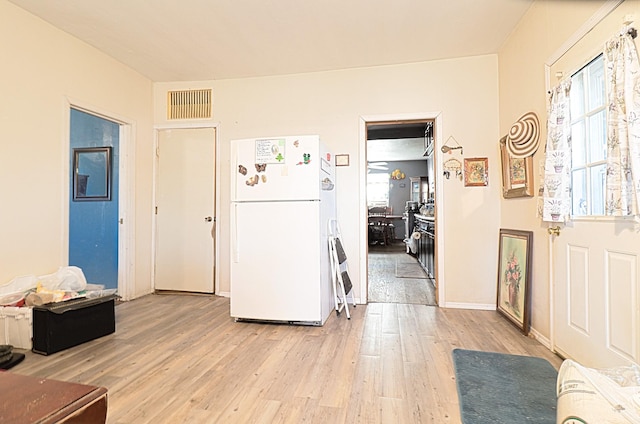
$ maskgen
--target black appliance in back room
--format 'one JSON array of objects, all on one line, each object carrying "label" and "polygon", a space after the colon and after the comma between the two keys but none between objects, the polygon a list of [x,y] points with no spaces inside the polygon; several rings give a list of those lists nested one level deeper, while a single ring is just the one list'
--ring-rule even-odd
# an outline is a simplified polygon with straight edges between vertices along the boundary
[{"label": "black appliance in back room", "polygon": [[435,204],[433,196],[433,191],[429,189],[429,177],[425,176],[411,177],[410,200],[406,202],[405,210],[403,217],[405,224],[405,237],[406,253],[416,257],[430,278],[434,278],[435,274],[434,272],[435,232]]}]

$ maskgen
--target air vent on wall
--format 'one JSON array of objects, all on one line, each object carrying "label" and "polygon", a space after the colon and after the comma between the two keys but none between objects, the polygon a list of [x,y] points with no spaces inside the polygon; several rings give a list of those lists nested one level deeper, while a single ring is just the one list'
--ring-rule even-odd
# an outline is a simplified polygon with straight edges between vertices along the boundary
[{"label": "air vent on wall", "polygon": [[168,91],[168,99],[167,116],[169,120],[184,119],[206,119],[212,117],[212,89],[200,89],[196,90]]}]

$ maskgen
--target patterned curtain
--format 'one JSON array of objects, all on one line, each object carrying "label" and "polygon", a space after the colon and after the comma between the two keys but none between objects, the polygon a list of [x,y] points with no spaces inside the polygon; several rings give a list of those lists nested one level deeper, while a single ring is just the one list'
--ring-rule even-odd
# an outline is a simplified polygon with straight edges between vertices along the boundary
[{"label": "patterned curtain", "polygon": [[569,94],[571,85],[571,79],[567,78],[550,91],[549,97],[547,131],[548,131],[545,152],[545,159],[543,183],[542,204],[541,212],[543,222],[565,222],[569,219],[571,210],[571,123]]},{"label": "patterned curtain", "polygon": [[625,30],[605,43],[604,57],[608,111],[606,189],[605,214],[619,216],[635,215],[640,208],[637,202],[640,197],[640,65],[633,38]]}]

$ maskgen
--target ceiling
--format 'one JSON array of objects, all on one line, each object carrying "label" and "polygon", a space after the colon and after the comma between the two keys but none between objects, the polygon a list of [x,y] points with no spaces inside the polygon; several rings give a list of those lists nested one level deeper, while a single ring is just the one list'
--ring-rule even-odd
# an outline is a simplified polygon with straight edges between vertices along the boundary
[{"label": "ceiling", "polygon": [[7,0],[104,52],[156,82],[214,80],[300,73],[408,63],[496,53],[531,4],[532,0],[315,0],[113,0]]},{"label": "ceiling", "polygon": [[367,159],[368,163],[377,162],[417,160],[426,160],[425,153],[426,147],[433,134],[433,121],[415,121],[373,124],[367,125]]},{"label": "ceiling", "polygon": [[432,135],[433,121],[429,120],[430,121],[414,121],[395,123],[371,124],[367,124],[367,140],[399,139],[400,138],[423,138],[427,135]]},{"label": "ceiling", "polygon": [[428,159],[424,155],[426,149],[424,138],[403,138],[399,139],[389,139],[367,140],[367,162],[388,162],[418,160],[424,160]]}]

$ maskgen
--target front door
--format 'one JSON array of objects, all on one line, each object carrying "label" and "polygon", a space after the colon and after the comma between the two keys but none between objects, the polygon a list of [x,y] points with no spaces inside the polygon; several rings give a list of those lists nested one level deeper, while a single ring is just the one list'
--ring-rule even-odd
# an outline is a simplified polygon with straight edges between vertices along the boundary
[{"label": "front door", "polygon": [[[570,100],[563,105],[561,96],[556,99],[560,101],[553,111],[569,107],[571,120],[557,119],[558,124],[566,125],[558,135],[570,131],[570,143],[558,143],[559,150],[550,149],[547,165],[550,173],[559,165],[570,168],[571,221],[553,237],[553,332],[555,349],[562,355],[576,360],[589,367],[608,367],[640,360],[639,314],[640,306],[637,288],[640,257],[640,247],[633,221],[619,217],[608,216],[606,210],[607,196],[608,112],[604,58],[600,54],[571,76]],[[549,192],[554,192],[557,176],[547,180]],[[551,116],[562,117],[557,111]]]},{"label": "front door", "polygon": [[167,129],[158,131],[158,166],[156,192],[156,244],[155,267],[155,289],[208,293],[214,293],[214,245],[215,223],[214,213],[215,183],[215,152],[216,134],[214,128],[189,128],[187,129]]},{"label": "front door", "polygon": [[[69,214],[69,265],[80,267],[89,283],[99,284],[111,289],[118,288],[118,270],[119,164],[119,144],[120,124],[73,108],[70,114],[70,164],[71,168]],[[109,155],[101,154],[105,150],[109,151]],[[80,182],[78,175],[84,178]],[[88,148],[97,150],[92,152]]]}]

